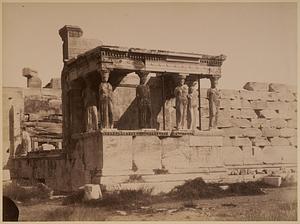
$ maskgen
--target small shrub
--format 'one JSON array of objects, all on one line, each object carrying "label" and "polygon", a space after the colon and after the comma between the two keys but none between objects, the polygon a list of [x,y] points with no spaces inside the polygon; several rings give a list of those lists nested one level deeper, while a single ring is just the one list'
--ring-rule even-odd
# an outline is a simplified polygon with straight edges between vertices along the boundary
[{"label": "small shrub", "polygon": [[65,198],[64,199],[62,203],[64,205],[68,205],[72,204],[81,203],[84,197],[85,191],[84,193],[84,189],[81,189],[79,190],[75,192],[74,192],[70,195]]},{"label": "small shrub", "polygon": [[236,183],[230,184],[228,189],[225,191],[229,194],[238,195],[257,195],[266,194],[262,191],[261,187],[266,186],[264,183],[260,182],[239,182],[241,183]]},{"label": "small shrub", "polygon": [[153,171],[155,175],[164,174],[168,174],[169,173],[167,169],[163,168],[164,169],[153,169]]},{"label": "small shrub", "polygon": [[134,183],[139,182],[137,183],[145,182],[142,177],[142,175],[136,174],[132,174],[134,175],[130,175],[128,180],[127,183]]},{"label": "small shrub", "polygon": [[282,182],[280,186],[281,187],[285,187],[296,186],[297,184],[294,176],[288,176],[284,178],[282,178]]},{"label": "small shrub", "polygon": [[202,178],[194,178],[196,179],[186,181],[184,184],[176,186],[177,187],[173,188],[169,194],[171,196],[182,199],[194,199],[207,198],[211,198],[220,197],[223,193],[221,189],[219,188],[218,184],[206,184]]},{"label": "small shrub", "polygon": [[103,207],[108,207],[116,209],[130,209],[130,208],[139,206],[143,205],[147,205],[151,203],[153,196],[152,198],[152,193],[153,189],[151,188],[141,188],[137,190],[122,190],[104,194],[102,199],[94,200],[89,201],[85,202],[86,205],[96,207],[100,206]]},{"label": "small shrub", "polygon": [[[184,184],[174,187],[168,195],[174,198],[189,200],[195,200],[203,198],[217,198],[229,196],[250,195],[256,195],[265,194],[261,189],[270,186],[260,181],[254,182],[246,182],[226,184],[224,183],[220,184],[216,183],[207,183],[201,178],[194,178],[196,179],[186,181]],[[220,185],[229,185],[228,189],[224,190],[220,189]]]}]

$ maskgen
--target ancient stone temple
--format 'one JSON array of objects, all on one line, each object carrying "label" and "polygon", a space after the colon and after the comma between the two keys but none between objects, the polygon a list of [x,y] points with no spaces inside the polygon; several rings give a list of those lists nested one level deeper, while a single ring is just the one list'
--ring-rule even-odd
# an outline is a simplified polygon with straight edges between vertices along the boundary
[{"label": "ancient stone temple", "polygon": [[[262,170],[294,170],[296,163],[293,159],[296,152],[295,129],[288,126],[289,120],[295,119],[295,93],[288,90],[284,93],[273,91],[277,86],[266,84],[265,92],[256,93],[257,86],[252,83],[245,86],[246,90],[226,91],[218,89],[217,83],[222,81],[221,67],[226,58],[223,54],[215,56],[201,54],[142,49],[103,45],[100,41],[84,39],[82,30],[75,26],[64,26],[59,32],[63,42],[63,52],[64,66],[61,77],[62,91],[63,135],[63,148],[60,154],[50,154],[36,155],[35,160],[28,160],[27,165],[19,159],[14,160],[16,165],[11,170],[15,179],[24,178],[42,180],[57,190],[72,191],[85,184],[102,184],[108,189],[148,186],[155,186],[157,192],[170,190],[174,186],[186,180],[201,176],[206,181],[227,181],[252,180],[268,173]],[[286,140],[285,151],[265,149],[273,138],[273,142]],[[201,89],[201,79],[210,79],[211,89]],[[292,108],[288,115],[283,115],[283,111],[274,108],[281,107],[283,101],[288,108]],[[276,121],[278,125],[283,125],[281,129],[270,127],[271,119],[282,119]],[[272,104],[274,110],[264,109]],[[274,152],[277,156],[269,156]]]}]

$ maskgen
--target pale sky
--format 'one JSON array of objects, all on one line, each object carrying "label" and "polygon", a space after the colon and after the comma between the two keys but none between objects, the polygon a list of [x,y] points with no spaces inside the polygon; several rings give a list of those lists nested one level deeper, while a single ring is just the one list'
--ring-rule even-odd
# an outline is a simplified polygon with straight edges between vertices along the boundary
[{"label": "pale sky", "polygon": [[59,77],[63,66],[62,59],[62,42],[57,31],[66,24],[71,25],[77,25],[82,28],[84,37],[100,39],[104,44],[112,45],[191,52],[216,55],[225,54],[227,58],[223,65],[222,77],[219,81],[219,87],[229,89],[240,89],[248,81],[285,83],[295,85],[297,81],[297,7],[296,3],[121,3],[83,3],[79,4],[71,3],[29,3],[5,4],[3,6],[3,86],[25,86],[26,78],[22,76],[22,67],[29,67],[38,71],[45,86],[52,77]]}]

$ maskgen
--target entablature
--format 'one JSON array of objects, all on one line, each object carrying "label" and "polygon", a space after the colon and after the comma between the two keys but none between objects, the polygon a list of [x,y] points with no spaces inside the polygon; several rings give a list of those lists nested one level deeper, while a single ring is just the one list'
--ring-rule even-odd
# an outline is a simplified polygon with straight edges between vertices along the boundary
[{"label": "entablature", "polygon": [[136,48],[129,48],[114,46],[107,46],[103,45],[95,48],[77,56],[77,58],[74,58],[65,62],[65,72],[69,73],[68,77],[68,81],[72,81],[79,78],[96,71],[108,69],[114,73],[114,71],[122,71],[127,73],[141,71],[145,71],[153,73],[176,73],[174,74],[183,73],[194,75],[201,75],[204,77],[221,76],[221,66],[226,57],[225,55],[214,56],[194,53],[186,53],[167,51],[142,49]]}]

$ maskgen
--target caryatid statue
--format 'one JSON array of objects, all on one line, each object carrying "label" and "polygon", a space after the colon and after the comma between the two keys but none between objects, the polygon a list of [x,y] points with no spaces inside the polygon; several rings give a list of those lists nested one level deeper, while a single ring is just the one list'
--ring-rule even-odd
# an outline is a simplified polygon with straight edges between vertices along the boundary
[{"label": "caryatid statue", "polygon": [[113,128],[113,90],[111,85],[108,81],[110,72],[109,70],[101,70],[100,73],[102,82],[99,85],[99,119],[101,128],[107,129],[112,128]]},{"label": "caryatid statue", "polygon": [[138,120],[139,128],[151,128],[151,120],[152,116],[151,109],[151,104],[150,89],[148,85],[146,83],[148,73],[144,72],[137,72],[137,73],[140,78],[140,85],[137,86],[136,90],[136,94],[138,109]]},{"label": "caryatid statue", "polygon": [[186,113],[187,115],[188,97],[189,92],[188,94],[189,89],[188,87],[185,83],[185,77],[184,75],[180,75],[179,80],[179,85],[175,88],[174,93],[175,97],[176,115],[176,128],[179,129],[184,129],[185,121],[187,118]]},{"label": "caryatid statue", "polygon": [[195,114],[195,110],[198,105],[198,96],[197,87],[198,89],[197,81],[193,81],[195,82],[192,82],[191,86],[189,86],[188,102],[187,117],[187,128],[190,129],[194,129],[195,127],[195,118],[196,118]]},{"label": "caryatid statue", "polygon": [[217,128],[218,114],[218,112],[220,104],[220,94],[218,89],[217,88],[218,81],[218,77],[214,77],[210,79],[211,83],[211,88],[209,88],[207,92],[207,96],[209,103],[209,127],[210,129],[214,128],[213,129]]},{"label": "caryatid statue", "polygon": [[86,81],[86,88],[83,90],[82,95],[84,102],[85,116],[84,114],[85,127],[85,131],[88,132],[99,129],[98,128],[98,122],[97,103],[97,96],[96,92],[92,89],[92,86],[91,81],[87,80]]}]

